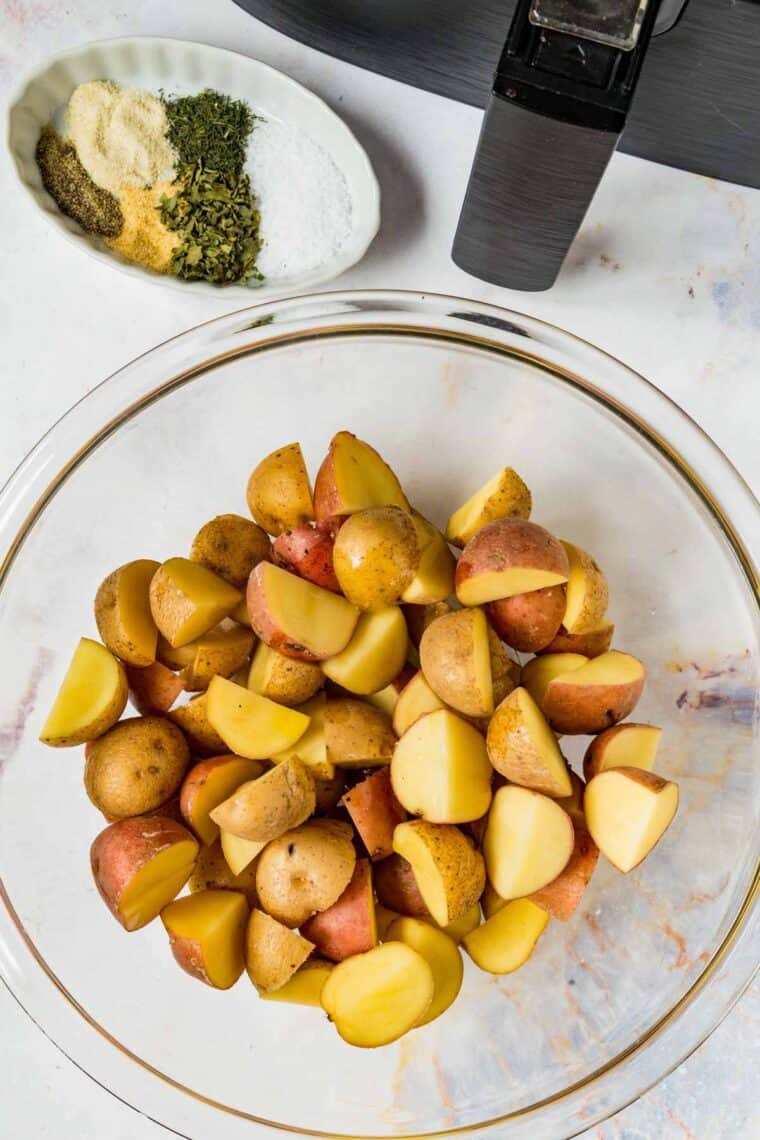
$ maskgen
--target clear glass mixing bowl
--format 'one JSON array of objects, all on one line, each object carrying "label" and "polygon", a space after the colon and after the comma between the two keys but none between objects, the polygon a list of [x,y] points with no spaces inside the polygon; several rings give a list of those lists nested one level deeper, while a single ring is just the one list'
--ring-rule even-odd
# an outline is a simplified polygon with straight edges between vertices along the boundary
[{"label": "clear glass mixing bowl", "polygon": [[[292,1131],[333,1137],[449,1134],[554,1140],[579,1132],[638,1096],[690,1053],[720,1021],[750,979],[757,956],[758,778],[759,528],[757,503],[723,456],[689,419],[641,377],[586,343],[521,315],[461,300],[382,292],[316,296],[250,309],[190,331],[133,362],[80,403],[42,440],[10,481],[0,498],[0,548],[8,551],[0,576],[0,851],[4,907],[0,907],[0,963],[7,984],[27,1011],[66,1054],[114,1094],[182,1135],[232,1140]],[[624,877],[602,861],[578,915],[568,924],[552,922],[527,966],[500,980],[468,967],[462,996],[443,1018],[392,1046],[371,1052],[350,1049],[317,1011],[261,1002],[245,978],[226,994],[205,989],[175,968],[160,922],[128,937],[97,898],[88,867],[88,846],[103,823],[82,792],[82,750],[50,751],[36,742],[40,725],[77,637],[94,632],[91,605],[96,586],[112,567],[135,556],[161,558],[186,551],[199,523],[219,512],[245,510],[244,487],[253,462],[278,444],[300,438],[313,471],[335,429],[348,428],[375,443],[399,473],[415,505],[437,521],[500,465],[513,464],[533,488],[536,519],[594,551],[609,576],[617,645],[644,658],[651,678],[636,717],[665,727],[658,769],[681,784],[681,810],[667,838],[640,868]]]}]

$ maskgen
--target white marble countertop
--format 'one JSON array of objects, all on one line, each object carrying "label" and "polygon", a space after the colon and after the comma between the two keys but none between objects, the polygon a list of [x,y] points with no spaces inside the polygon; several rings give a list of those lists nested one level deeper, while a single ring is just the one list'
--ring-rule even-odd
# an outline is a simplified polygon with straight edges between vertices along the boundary
[{"label": "white marble countertop", "polygon": [[[598,344],[638,370],[671,396],[706,429],[756,491],[760,486],[758,351],[760,347],[760,193],[616,155],[556,287],[547,294],[520,294],[485,285],[458,270],[449,259],[449,250],[479,129],[480,112],[349,67],[288,40],[244,15],[228,0],[156,4],[149,0],[0,0],[0,97],[4,102],[24,73],[48,55],[93,39],[131,34],[179,36],[244,51],[284,70],[326,99],[349,123],[371,155],[383,192],[383,229],[363,263],[340,279],[334,287],[394,287],[453,293],[502,304],[549,320]],[[58,239],[17,191],[7,161],[0,165],[0,341],[4,352],[0,389],[0,482],[59,415],[116,368],[169,336],[237,306],[145,286],[86,258]],[[735,1140],[760,1135],[760,1110],[752,1076],[760,1063],[760,986],[753,987],[706,1044],[652,1092],[586,1136],[606,1140]],[[84,1140],[160,1140],[164,1130],[111,1097],[65,1059],[0,986],[0,1094],[5,1134],[31,1139],[51,1136]]]}]

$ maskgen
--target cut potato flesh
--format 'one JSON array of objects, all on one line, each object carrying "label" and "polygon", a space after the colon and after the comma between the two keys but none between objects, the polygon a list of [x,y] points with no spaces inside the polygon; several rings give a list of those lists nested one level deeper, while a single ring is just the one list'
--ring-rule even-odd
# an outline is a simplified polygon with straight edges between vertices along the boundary
[{"label": "cut potato flesh", "polygon": [[519,567],[514,567],[500,571],[493,571],[475,575],[458,584],[457,596],[462,604],[468,606],[478,606],[493,601],[561,584],[566,581],[566,576],[560,573],[544,570]]},{"label": "cut potato flesh", "polygon": [[653,768],[662,732],[660,728],[646,724],[624,723],[608,729],[595,738],[587,750],[584,760],[584,775],[587,781],[600,772],[615,767],[632,767],[649,771]]},{"label": "cut potato flesh", "polygon": [[40,733],[40,740],[48,745],[62,747],[85,743],[109,730],[118,720],[126,705],[128,690],[126,674],[122,665],[101,643],[82,637],[74,653],[52,708]]},{"label": "cut potato flesh", "polygon": [[267,759],[296,743],[308,729],[309,717],[303,713],[283,706],[258,695],[222,677],[214,677],[208,689],[207,711],[209,722],[233,753],[249,759]]},{"label": "cut potato flesh", "polygon": [[153,577],[150,587],[150,606],[153,619],[159,630],[173,647],[181,647],[197,639],[230,614],[242,599],[241,593],[220,577],[201,565],[184,558],[177,557],[165,561]]},{"label": "cut potato flesh", "polygon": [[315,779],[332,779],[335,774],[334,766],[327,756],[325,725],[326,698],[324,693],[320,693],[299,707],[298,711],[309,717],[309,725],[305,732],[294,744],[270,757],[275,764],[297,757],[310,769]]},{"label": "cut potato flesh", "polygon": [[410,864],[416,885],[424,903],[438,926],[443,928],[464,915],[480,897],[485,885],[485,871],[483,859],[470,840],[455,826],[433,824],[423,820],[414,820],[398,825],[394,835],[394,850]]},{"label": "cut potato flesh", "polygon": [[569,796],[572,792],[571,776],[553,733],[537,705],[526,688],[517,688],[499,706],[489,724],[487,736],[487,748],[490,762],[498,772],[512,782],[555,797]]},{"label": "cut potato flesh", "polygon": [[390,606],[361,614],[351,639],[344,650],[323,663],[322,670],[328,678],[350,692],[361,695],[376,693],[390,683],[401,671],[406,660],[408,641],[408,631],[402,611],[398,606]]},{"label": "cut potato flesh", "polygon": [[95,601],[95,616],[101,638],[111,651],[128,665],[147,666],[155,661],[158,632],[150,611],[149,596],[150,582],[161,564],[151,559],[139,559],[122,566],[107,577],[98,589]]},{"label": "cut potato flesh", "polygon": [[574,831],[570,817],[550,798],[537,792],[515,785],[499,788],[494,796],[483,844],[483,848],[489,879],[499,895],[506,900],[523,897],[539,889],[557,877],[567,864],[573,851]]},{"label": "cut potato flesh", "polygon": [[613,865],[623,872],[631,871],[649,854],[669,826],[677,810],[679,798],[678,786],[652,773],[632,768],[621,768],[604,771],[594,777],[586,787],[584,804],[589,832],[600,850]]},{"label": "cut potato flesh", "polygon": [[240,875],[257,857],[265,846],[265,842],[256,841],[244,839],[229,832],[221,830],[220,839],[222,851],[227,864],[234,875]]},{"label": "cut potato flesh", "polygon": [[131,932],[140,928],[157,916],[164,907],[175,898],[189,878],[194,866],[199,848],[194,841],[187,840],[175,843],[157,854],[135,874],[125,888],[119,900],[119,909],[124,927]]},{"label": "cut potato flesh", "polygon": [[507,901],[500,897],[489,881],[486,886],[481,899],[481,905],[484,917],[487,920],[508,904]]},{"label": "cut potato flesh", "polygon": [[412,678],[400,693],[392,713],[394,732],[400,737],[417,721],[422,717],[437,710],[446,708],[445,703],[437,696],[428,683],[421,669]]},{"label": "cut potato flesh", "polygon": [[506,467],[498,472],[450,517],[446,529],[446,540],[461,548],[485,525],[497,519],[510,517],[529,519],[532,505],[531,493],[519,475],[512,468]]},{"label": "cut potato flesh", "polygon": [[401,942],[388,942],[363,954],[352,957],[335,967],[324,985],[322,1003],[342,1038],[349,1043],[360,1047],[373,1048],[388,1044],[396,1040],[417,1024],[431,1005],[435,990],[433,974],[426,960],[415,950]]},{"label": "cut potato flesh", "polygon": [[406,917],[398,917],[387,931],[387,942],[397,941],[409,946],[420,954],[428,964],[433,975],[434,993],[430,1005],[418,1022],[418,1026],[424,1025],[436,1019],[450,1007],[458,995],[461,988],[463,976],[463,965],[461,955],[454,940],[447,934],[421,919]]},{"label": "cut potato flesh", "polygon": [[584,633],[598,628],[602,621],[606,612],[608,603],[608,585],[604,574],[590,554],[570,542],[562,541],[568,557],[569,571],[566,593],[566,605],[562,624],[569,634],[577,634]]},{"label": "cut potato flesh", "polygon": [[247,488],[247,498],[249,509],[257,524],[272,535],[278,535],[286,530],[303,524],[313,519],[314,509],[310,483],[300,444],[296,442],[279,448],[264,458],[256,467],[249,478]]},{"label": "cut potato flesh", "polygon": [[547,687],[551,681],[558,677],[564,677],[586,665],[590,659],[583,655],[574,653],[559,653],[542,655],[534,658],[523,667],[521,678],[521,684],[529,693],[538,706],[542,706]]},{"label": "cut potato flesh", "polygon": [[412,511],[412,519],[417,535],[420,558],[414,578],[401,595],[401,600],[406,603],[426,605],[444,601],[454,592],[455,559],[442,534],[430,523],[415,511]]},{"label": "cut potato flesh", "polygon": [[482,925],[464,938],[464,946],[471,958],[482,970],[495,975],[507,974],[516,970],[526,962],[532,953],[538,939],[549,921],[549,913],[527,899],[521,898],[504,904]]},{"label": "cut potato flesh", "polygon": [[326,471],[318,476],[315,492],[317,510],[320,515],[322,480],[332,483],[332,493],[329,497],[328,509],[321,513],[328,517],[336,515],[351,514],[374,507],[397,506],[408,511],[409,504],[397,478],[389,466],[373,448],[347,431],[341,431],[336,434],[331,442]]},{"label": "cut potato flesh", "polygon": [[260,993],[276,991],[285,985],[305,962],[314,948],[308,940],[255,907],[251,912],[247,926],[245,947],[246,969],[251,981]]},{"label": "cut potato flesh", "polygon": [[244,895],[235,891],[209,889],[200,891],[170,903],[161,913],[161,919],[169,935],[173,954],[178,963],[185,971],[214,988],[229,989],[238,979],[244,970],[244,944],[248,913],[248,905]]},{"label": "cut potato flesh", "polygon": [[341,652],[349,644],[359,617],[359,610],[344,598],[269,563],[259,563],[249,579],[247,599],[251,623],[258,636],[269,645],[283,653],[313,660],[327,659]]},{"label": "cut potato flesh", "polygon": [[270,992],[261,992],[260,996],[263,999],[313,1007],[322,1007],[321,999],[324,986],[334,967],[334,963],[319,959],[308,959],[281,988]]},{"label": "cut potato flesh", "polygon": [[191,645],[195,650],[192,662],[182,669],[181,676],[186,690],[191,692],[205,690],[215,675],[229,677],[247,664],[255,640],[252,630],[231,622],[226,622],[211,630]]},{"label": "cut potato flesh", "polygon": [[487,811],[491,800],[491,783],[492,771],[483,737],[474,727],[447,709],[441,709],[417,720],[397,743],[391,763],[391,778],[394,792],[402,806],[413,814],[435,823],[463,823],[477,819]]}]

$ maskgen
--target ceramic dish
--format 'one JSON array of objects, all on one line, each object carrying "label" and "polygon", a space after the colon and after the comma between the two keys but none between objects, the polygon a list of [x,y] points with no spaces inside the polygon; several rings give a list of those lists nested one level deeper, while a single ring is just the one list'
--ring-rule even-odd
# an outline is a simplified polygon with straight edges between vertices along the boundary
[{"label": "ceramic dish", "polygon": [[[337,293],[260,306],[199,327],[139,358],[83,400],[39,443],[0,497],[0,645],[0,719],[3,753],[0,842],[5,907],[0,906],[0,970],[21,1004],[66,1054],[111,1092],[182,1136],[240,1140],[297,1132],[332,1137],[395,1137],[455,1133],[505,1140],[559,1140],[587,1129],[657,1083],[710,1033],[742,992],[756,967],[760,927],[757,890],[760,753],[758,700],[760,519],[757,502],[720,452],[684,414],[639,376],[588,344],[531,318],[467,301],[396,293]],[[175,967],[160,922],[127,936],[96,895],[88,865],[88,844],[104,824],[82,791],[82,750],[53,751],[36,742],[40,726],[77,637],[93,633],[92,598],[103,575],[126,559],[184,554],[200,522],[222,511],[245,511],[245,481],[256,459],[280,443],[300,438],[312,472],[338,428],[350,428],[374,443],[398,471],[415,506],[437,521],[503,463],[513,463],[534,490],[534,518],[593,551],[609,576],[617,645],[645,659],[651,679],[635,717],[665,728],[657,769],[681,785],[681,808],[672,829],[648,860],[625,877],[602,860],[578,913],[570,923],[551,922],[527,966],[499,980],[466,965],[463,993],[442,1018],[390,1047],[365,1051],[345,1046],[319,1011],[260,1001],[245,976],[227,993],[212,992]],[[576,737],[567,751],[576,767],[585,742]]]},{"label": "ceramic dish", "polygon": [[[10,104],[8,119],[8,144],[16,174],[23,189],[55,230],[81,250],[137,278],[194,293],[251,298],[254,289],[258,301],[309,288],[337,277],[362,258],[380,226],[380,191],[368,157],[348,127],[321,99],[282,73],[254,59],[216,47],[173,39],[138,37],[97,42],[56,56],[28,78]],[[190,94],[208,87],[246,101],[257,115],[299,129],[322,146],[345,176],[352,207],[352,232],[337,257],[307,273],[221,287],[206,282],[181,280],[170,275],[156,275],[116,255],[98,237],[85,233],[76,222],[62,214],[43,186],[35,160],[35,150],[41,128],[59,116],[75,86],[83,82],[103,78],[156,93],[161,89],[174,94]]]}]

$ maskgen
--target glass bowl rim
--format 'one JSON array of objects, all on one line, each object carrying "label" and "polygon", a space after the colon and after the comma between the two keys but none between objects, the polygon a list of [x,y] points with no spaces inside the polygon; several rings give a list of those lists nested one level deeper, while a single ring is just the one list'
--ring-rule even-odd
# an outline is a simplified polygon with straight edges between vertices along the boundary
[{"label": "glass bowl rim", "polygon": [[[145,351],[98,384],[59,418],[22,460],[0,490],[0,593],[26,536],[65,480],[102,441],[149,404],[227,361],[284,345],[356,333],[386,335],[405,333],[437,341],[451,341],[526,361],[587,394],[641,434],[689,484],[710,512],[732,548],[760,606],[760,506],[750,487],[707,433],[667,395],[635,370],[594,344],[551,323],[500,306],[449,295],[407,290],[367,289],[322,292],[260,302],[198,324]],[[494,1127],[537,1116],[546,1107],[564,1103],[607,1080],[633,1055],[642,1055],[702,997],[719,968],[732,971],[731,995],[722,1003],[665,1064],[583,1122],[580,1132],[611,1116],[665,1078],[712,1034],[752,981],[760,963],[747,945],[754,928],[760,928],[760,861],[748,891],[721,945],[680,999],[637,1040],[581,1080],[542,1100],[488,1120],[429,1132],[404,1134],[408,1140],[423,1140],[432,1136],[484,1135]],[[47,978],[80,1017],[127,1060],[179,1092],[212,1109],[280,1133],[339,1138],[339,1134],[273,1122],[206,1097],[156,1069],[119,1042],[81,1006],[47,964],[21,922],[0,876],[0,936],[9,932],[23,944]],[[145,359],[178,356],[248,331],[256,342],[210,356],[177,372],[123,406],[120,394]],[[707,484],[684,454],[632,404],[645,402],[685,435],[690,451],[696,451],[722,485],[719,493]],[[2,971],[3,983],[21,1008],[63,1054],[102,1087],[138,1111],[145,1111],[102,1081],[51,1035],[26,1005]],[[594,364],[632,385],[625,399],[591,382],[577,368]],[[74,452],[62,458],[57,446],[71,427],[76,432],[92,410],[97,410],[98,429],[85,437]],[[389,1135],[362,1134],[362,1140],[388,1140]],[[731,495],[734,521],[729,520],[726,500]],[[49,463],[61,465],[51,477],[45,467]],[[424,323],[401,319],[424,314]],[[540,351],[528,351],[529,342],[538,341]],[[471,322],[477,329],[460,330],[462,323]],[[108,408],[105,420],[100,419],[101,403]],[[371,314],[382,322],[368,323]]]}]

